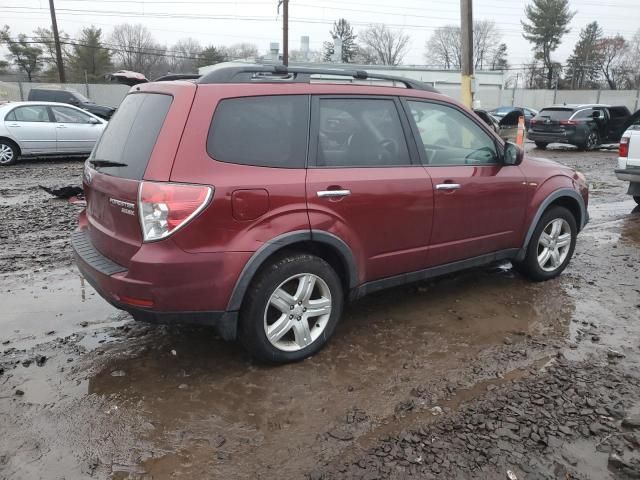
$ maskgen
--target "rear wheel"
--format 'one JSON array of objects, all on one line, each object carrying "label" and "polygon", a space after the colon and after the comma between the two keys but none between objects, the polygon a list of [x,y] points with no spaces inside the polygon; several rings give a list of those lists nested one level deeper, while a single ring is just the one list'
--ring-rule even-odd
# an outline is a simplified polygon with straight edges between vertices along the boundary
[{"label": "rear wheel", "polygon": [[12,142],[8,140],[0,139],[0,165],[5,166],[13,164],[17,160],[18,154],[18,149],[16,145]]},{"label": "rear wheel", "polygon": [[516,268],[527,277],[535,281],[544,281],[558,276],[567,266],[574,252],[577,236],[577,227],[576,220],[570,211],[563,207],[553,207],[544,213],[534,231],[527,248],[525,259],[521,262],[515,264]]},{"label": "rear wheel", "polygon": [[301,360],[319,351],[332,336],[342,312],[343,298],[343,289],[339,278],[330,265],[321,258],[307,254],[292,254],[275,261],[266,267],[255,280],[246,294],[245,301],[241,310],[239,338],[241,342],[254,357],[261,361],[271,363],[283,363]]},{"label": "rear wheel", "polygon": [[549,143],[539,142],[535,142],[536,147],[539,149],[545,150],[547,148],[548,144]]}]

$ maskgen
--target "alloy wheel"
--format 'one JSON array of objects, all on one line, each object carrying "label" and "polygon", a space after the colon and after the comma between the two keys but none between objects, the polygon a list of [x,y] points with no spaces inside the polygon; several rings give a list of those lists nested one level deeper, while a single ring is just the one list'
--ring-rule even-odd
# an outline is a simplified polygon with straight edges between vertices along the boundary
[{"label": "alloy wheel", "polygon": [[10,145],[4,144],[5,143],[1,144],[0,145],[0,164],[7,164],[12,162],[14,158],[14,152]]},{"label": "alloy wheel", "polygon": [[280,284],[271,295],[264,312],[264,327],[267,338],[272,345],[280,350],[291,352],[302,350],[313,343],[324,331],[327,325],[331,314],[332,306],[331,292],[326,282],[318,276],[310,273],[303,273],[292,276]]},{"label": "alloy wheel", "polygon": [[571,229],[569,224],[564,218],[556,218],[548,223],[542,231],[538,241],[537,255],[538,263],[541,269],[547,272],[551,272],[559,268],[563,263],[567,257],[571,246],[572,238]]},{"label": "alloy wheel", "polygon": [[597,133],[592,131],[589,135],[587,139],[587,149],[590,150],[594,149],[598,144],[598,137]]}]

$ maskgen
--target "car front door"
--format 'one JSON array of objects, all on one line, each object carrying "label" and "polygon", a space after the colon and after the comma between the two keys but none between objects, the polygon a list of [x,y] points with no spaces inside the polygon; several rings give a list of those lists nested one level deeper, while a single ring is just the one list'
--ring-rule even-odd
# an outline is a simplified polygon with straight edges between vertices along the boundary
[{"label": "car front door", "polygon": [[433,225],[428,256],[428,266],[435,266],[508,249],[521,247],[518,243],[521,238],[527,200],[527,182],[519,166],[502,165],[500,152],[501,144],[468,113],[452,105],[437,102],[408,100],[404,102],[411,118],[415,135],[421,145],[421,159],[434,185],[434,204]]},{"label": "car front door", "polygon": [[398,99],[389,97],[313,96],[309,167],[307,173],[307,203],[312,233],[321,231],[334,235],[346,243],[353,252],[359,267],[359,281],[364,282],[418,270],[424,268],[426,260],[426,250],[432,222],[433,193],[431,181],[419,162],[415,142],[407,142],[408,123]]},{"label": "car front door", "polygon": [[104,127],[102,123],[96,123],[95,119],[89,115],[76,109],[70,107],[56,106],[52,106],[51,109],[55,122],[55,127],[58,153],[88,153],[92,150]]},{"label": "car front door", "polygon": [[46,106],[40,105],[27,105],[18,107],[7,114],[5,118],[5,125],[7,129],[18,142],[23,154],[50,154],[56,152],[56,137],[55,128],[49,116],[49,112]]}]

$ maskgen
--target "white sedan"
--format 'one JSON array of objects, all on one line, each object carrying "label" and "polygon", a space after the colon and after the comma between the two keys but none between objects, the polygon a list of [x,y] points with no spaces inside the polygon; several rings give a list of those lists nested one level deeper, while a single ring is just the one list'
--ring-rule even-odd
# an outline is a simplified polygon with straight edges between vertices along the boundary
[{"label": "white sedan", "polygon": [[0,166],[11,165],[21,156],[76,155],[89,154],[106,126],[106,121],[90,113],[71,105],[51,102],[13,102],[0,105]]},{"label": "white sedan", "polygon": [[627,193],[633,196],[634,200],[640,205],[640,109],[628,120],[626,126],[627,128],[620,141],[618,164],[615,174],[619,180],[628,181],[629,185]]}]

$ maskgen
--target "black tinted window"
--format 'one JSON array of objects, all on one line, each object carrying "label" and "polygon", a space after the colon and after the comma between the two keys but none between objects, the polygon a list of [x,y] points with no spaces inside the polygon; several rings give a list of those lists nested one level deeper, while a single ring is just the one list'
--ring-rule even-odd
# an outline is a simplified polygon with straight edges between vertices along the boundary
[{"label": "black tinted window", "polygon": [[320,99],[319,118],[318,147],[316,165],[320,167],[354,167],[407,165],[411,163],[404,134],[397,109],[393,100],[383,99]]},{"label": "black tinted window", "polygon": [[217,107],[209,131],[207,143],[207,152],[215,160],[246,165],[287,168],[304,168],[306,161],[309,97],[302,95],[248,97],[223,100]]},{"label": "black tinted window", "polygon": [[548,118],[552,120],[558,120],[556,121],[564,120],[568,120],[573,113],[573,110],[569,109],[542,109],[538,114],[536,118],[539,119],[544,120]]},{"label": "black tinted window", "polygon": [[173,98],[169,95],[150,93],[128,94],[109,122],[91,156],[92,160],[124,163],[126,166],[101,166],[97,167],[101,172],[120,177],[134,179],[142,179],[158,136],[170,107]]}]

